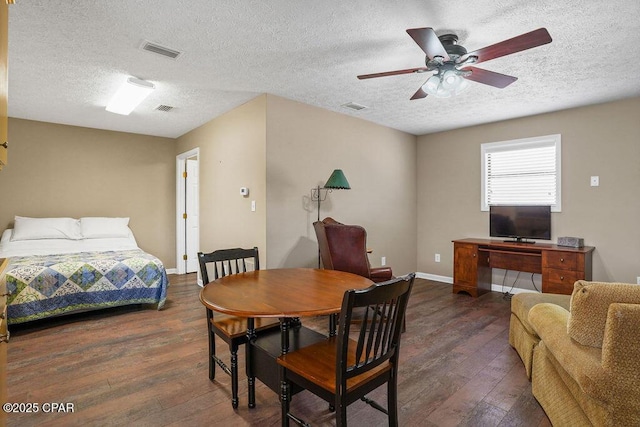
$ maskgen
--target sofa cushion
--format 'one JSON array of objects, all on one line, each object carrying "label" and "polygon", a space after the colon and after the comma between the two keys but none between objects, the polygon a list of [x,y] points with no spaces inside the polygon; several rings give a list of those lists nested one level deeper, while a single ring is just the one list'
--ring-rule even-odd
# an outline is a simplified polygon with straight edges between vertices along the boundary
[{"label": "sofa cushion", "polygon": [[571,297],[570,312],[567,328],[569,336],[581,344],[593,347],[602,348],[609,305],[613,303],[627,303],[636,304],[640,303],[640,286],[631,284],[591,282],[580,280],[574,284],[574,290]]}]

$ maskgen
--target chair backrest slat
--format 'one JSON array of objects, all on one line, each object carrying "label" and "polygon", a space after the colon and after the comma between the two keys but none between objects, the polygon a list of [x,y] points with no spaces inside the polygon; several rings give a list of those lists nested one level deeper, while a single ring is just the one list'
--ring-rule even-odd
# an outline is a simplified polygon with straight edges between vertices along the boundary
[{"label": "chair backrest slat", "polygon": [[[338,387],[345,388],[347,379],[358,375],[387,361],[393,364],[393,369],[397,369],[398,352],[404,316],[414,280],[416,274],[411,274],[407,276],[376,284],[366,289],[347,291],[343,299],[338,332],[336,378]],[[350,339],[350,331],[354,309],[365,308],[362,321],[359,325],[360,330],[355,341]],[[355,354],[355,360],[349,363],[345,362],[349,353]],[[350,351],[349,345],[353,347]]]},{"label": "chair backrest slat", "polygon": [[[210,253],[198,252],[198,258],[202,280],[205,285],[211,281],[232,274],[247,272],[247,267],[246,260],[252,260],[254,264],[254,270],[259,270],[259,260],[258,247],[250,249],[237,248],[217,250]],[[211,280],[209,274],[209,268],[213,273],[213,279]]]}]

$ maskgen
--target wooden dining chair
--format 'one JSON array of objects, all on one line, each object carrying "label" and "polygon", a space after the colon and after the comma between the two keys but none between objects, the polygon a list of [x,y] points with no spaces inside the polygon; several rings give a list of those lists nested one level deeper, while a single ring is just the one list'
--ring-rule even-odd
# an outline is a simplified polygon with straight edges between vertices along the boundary
[{"label": "wooden dining chair", "polygon": [[[284,369],[283,375],[284,387],[281,394],[282,416],[282,426],[288,426],[291,419],[300,425],[307,425],[303,420],[290,413],[291,385],[296,384],[327,401],[336,412],[336,426],[347,426],[347,406],[357,400],[362,400],[377,409],[387,414],[389,426],[398,426],[397,399],[397,379],[400,341],[402,325],[415,275],[413,273],[405,277],[400,277],[360,290],[349,290],[344,295],[340,315],[338,335],[280,356],[277,361]],[[366,397],[366,394],[387,383],[387,409]],[[355,339],[350,338],[351,328],[351,318],[355,308],[365,308],[365,320],[354,334]]]},{"label": "wooden dining chair", "polygon": [[[232,408],[237,408],[239,403],[238,394],[238,359],[237,354],[239,346],[247,342],[248,319],[217,313],[207,307],[206,312],[209,342],[209,377],[212,382],[215,378],[215,366],[217,365],[227,374],[231,376],[232,394]],[[198,259],[203,282],[206,286],[210,281],[208,269],[213,272],[213,280],[232,274],[247,272],[247,261],[252,261],[255,270],[259,270],[259,258],[258,247],[250,249],[237,248],[217,250],[209,253],[198,252]],[[230,352],[230,368],[216,355],[215,342],[216,334],[228,344]],[[254,318],[256,334],[272,328],[280,328],[278,319]]]}]

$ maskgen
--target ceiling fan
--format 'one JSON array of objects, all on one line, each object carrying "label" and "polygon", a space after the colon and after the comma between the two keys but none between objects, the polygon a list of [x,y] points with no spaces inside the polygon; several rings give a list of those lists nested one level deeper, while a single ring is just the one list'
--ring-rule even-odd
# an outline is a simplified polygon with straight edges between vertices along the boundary
[{"label": "ceiling fan", "polygon": [[449,97],[462,91],[468,84],[467,80],[473,81],[498,88],[504,88],[518,79],[515,77],[475,67],[471,64],[476,64],[546,44],[552,41],[551,37],[544,27],[483,48],[469,53],[463,46],[457,44],[458,38],[456,34],[445,34],[438,37],[432,27],[408,29],[406,31],[426,54],[425,67],[407,69],[371,74],[359,75],[357,79],[365,79],[404,74],[433,72],[433,74],[425,83],[410,99],[412,100],[424,98],[430,94],[437,97]]}]

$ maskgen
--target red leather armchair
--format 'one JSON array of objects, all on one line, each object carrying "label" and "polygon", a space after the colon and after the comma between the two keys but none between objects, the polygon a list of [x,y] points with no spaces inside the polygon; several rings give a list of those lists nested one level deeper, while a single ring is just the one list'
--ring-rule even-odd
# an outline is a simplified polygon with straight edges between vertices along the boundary
[{"label": "red leather armchair", "polygon": [[355,225],[346,225],[338,222],[329,217],[313,223],[318,241],[322,261],[324,268],[349,272],[366,277],[375,282],[383,282],[392,278],[392,269],[389,267],[371,268],[367,254],[366,239],[366,231],[363,227]]}]

